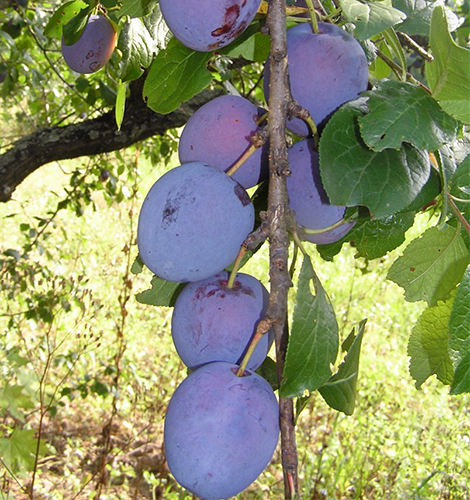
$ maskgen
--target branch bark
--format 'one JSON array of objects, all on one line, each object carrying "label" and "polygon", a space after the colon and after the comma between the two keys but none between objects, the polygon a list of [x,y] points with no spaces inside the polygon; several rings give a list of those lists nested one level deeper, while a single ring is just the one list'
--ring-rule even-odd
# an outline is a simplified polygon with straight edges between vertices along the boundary
[{"label": "branch bark", "polygon": [[[268,204],[269,237],[270,245],[270,299],[267,316],[273,320],[273,328],[275,336],[277,368],[279,382],[282,377],[288,338],[287,315],[287,298],[289,289],[292,285],[288,269],[288,250],[289,246],[288,225],[289,212],[286,179],[290,172],[287,156],[285,123],[290,96],[287,75],[287,49],[285,12],[286,8],[286,0],[270,0],[267,22],[271,37],[269,119],[268,126],[270,145],[270,170]],[[297,477],[297,454],[295,437],[293,399],[280,397],[281,454],[284,477],[284,490],[286,499],[292,499],[298,492]]]},{"label": "branch bark", "polygon": [[7,202],[18,185],[35,170],[50,162],[87,156],[119,150],[157,134],[163,135],[168,129],[182,126],[197,109],[210,100],[219,95],[220,91],[206,90],[183,105],[177,110],[167,115],[157,114],[147,107],[142,98],[140,86],[135,82],[134,91],[126,104],[126,111],[121,131],[117,130],[115,120],[114,109],[97,118],[70,125],[42,128],[16,141],[10,149],[0,156],[0,202]]}]

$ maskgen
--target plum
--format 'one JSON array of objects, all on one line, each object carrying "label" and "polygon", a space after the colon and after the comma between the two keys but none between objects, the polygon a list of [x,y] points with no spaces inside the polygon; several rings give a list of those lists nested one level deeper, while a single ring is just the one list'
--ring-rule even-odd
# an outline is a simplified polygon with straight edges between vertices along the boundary
[{"label": "plum", "polygon": [[[223,272],[204,280],[188,284],[177,298],[172,317],[172,336],[177,351],[183,362],[191,369],[213,361],[223,361],[236,363],[241,361],[248,345],[255,332],[257,324],[265,315],[269,298],[269,294],[261,282],[252,276],[238,272],[232,288],[228,288],[229,273]],[[273,342],[273,334],[271,330],[260,341],[250,359],[248,367],[254,370],[262,364]]]},{"label": "plum", "polygon": [[228,45],[244,31],[254,18],[262,0],[160,0],[160,6],[163,18],[174,36],[184,45],[197,51],[209,52]]},{"label": "plum", "polygon": [[177,482],[193,493],[205,499],[225,499],[236,495],[250,485],[268,465],[277,445],[279,434],[279,412],[277,400],[269,384],[256,373],[246,370],[243,377],[236,377],[237,365],[223,362],[207,364],[193,372],[177,388],[170,401],[165,419],[164,434],[165,453],[168,465]]},{"label": "plum", "polygon": [[[331,114],[340,106],[350,100],[357,98],[360,93],[368,88],[368,63],[364,52],[361,46],[354,37],[336,25],[319,22],[319,33],[313,33],[310,23],[300,24],[288,30],[287,35],[287,44],[289,68],[289,82],[292,95],[295,100],[310,113],[317,127],[322,127]],[[303,121],[297,117],[287,121],[287,127],[294,133],[304,137],[310,135],[309,126]],[[265,98],[269,101],[269,60],[266,66],[264,81]]]},{"label": "plum", "polygon": [[[288,156],[291,174],[287,179],[287,186],[290,208],[295,211],[297,223],[304,228],[313,229],[322,229],[330,226],[343,219],[346,207],[333,205],[329,203],[328,197],[321,182],[318,153],[314,151],[314,139],[305,139],[288,148]],[[320,234],[305,234],[304,239],[317,244],[324,244],[336,242],[348,233],[355,223],[349,222]]]},{"label": "plum", "polygon": [[116,44],[116,33],[111,23],[105,17],[98,15],[91,15],[88,20],[85,28],[79,40],[75,43],[71,45],[66,45],[63,36],[61,48],[64,59],[68,66],[73,70],[79,73],[86,74],[93,73],[101,69],[110,60]]},{"label": "plum", "polygon": [[[206,162],[226,172],[252,144],[250,137],[260,130],[256,122],[259,117],[258,109],[249,101],[243,97],[224,95],[210,101],[197,110],[188,121],[182,133],[179,144],[179,158],[182,163],[193,161],[201,161]],[[268,174],[268,160],[266,148],[260,148],[252,154],[232,177],[247,189],[256,185],[266,178]]]},{"label": "plum", "polygon": [[244,240],[254,228],[254,208],[248,195],[243,187],[219,169],[201,162],[189,162],[167,172],[155,182],[144,201],[139,216],[137,240],[140,255],[145,265],[158,276],[166,280],[178,282],[196,281],[207,278],[222,271],[234,261]]}]

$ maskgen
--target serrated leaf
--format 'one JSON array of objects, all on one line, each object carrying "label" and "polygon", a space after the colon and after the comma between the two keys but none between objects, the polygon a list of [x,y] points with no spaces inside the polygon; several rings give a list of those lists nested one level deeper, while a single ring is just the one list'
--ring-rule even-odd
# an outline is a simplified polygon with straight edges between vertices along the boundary
[{"label": "serrated leaf", "polygon": [[460,281],[470,260],[470,256],[460,234],[460,230],[446,224],[442,229],[432,227],[425,231],[421,237],[412,241],[405,249],[402,256],[395,260],[386,277],[405,289],[405,299],[411,302],[424,300],[433,307],[440,300],[445,300]]},{"label": "serrated leaf", "polygon": [[62,35],[62,28],[67,23],[83,9],[88,7],[87,3],[81,0],[72,0],[61,5],[54,13],[49,20],[44,31],[44,35],[53,38],[60,39]]},{"label": "serrated leaf", "polygon": [[413,225],[415,212],[408,212],[393,215],[380,219],[373,219],[357,225],[343,238],[335,243],[324,245],[318,245],[317,249],[324,260],[331,260],[340,250],[342,245],[349,242],[357,251],[355,258],[362,257],[368,260],[379,258],[385,255],[399,246],[405,241],[405,232]]},{"label": "serrated leaf", "polygon": [[88,19],[91,13],[91,8],[89,5],[88,8],[83,9],[79,11],[79,13],[63,26],[63,38],[65,45],[69,46],[75,44],[80,38],[87,25]]},{"label": "serrated leaf", "polygon": [[151,281],[151,289],[136,294],[136,299],[139,303],[156,306],[164,306],[173,307],[179,293],[184,286],[184,284],[174,282],[170,282],[156,276],[154,276]]},{"label": "serrated leaf", "polygon": [[450,316],[449,327],[449,353],[455,369],[455,377],[451,389],[451,394],[458,394],[470,392],[470,373],[469,369],[470,353],[470,267],[468,267],[458,288],[455,298]]},{"label": "serrated leaf", "polygon": [[[416,35],[429,36],[432,12],[437,5],[445,6],[444,0],[431,1],[421,0],[393,0],[393,6],[406,14],[407,18],[396,28],[400,31],[412,35]],[[457,29],[459,22],[458,17],[449,10],[451,9],[446,9],[446,15],[451,25],[452,29]]]},{"label": "serrated leaf", "polygon": [[357,390],[357,383],[361,348],[365,326],[367,320],[363,320],[359,324],[357,336],[353,330],[347,340],[349,340],[349,348],[344,360],[340,365],[336,374],[333,375],[324,385],[319,388],[320,393],[330,407],[351,416],[354,412]]},{"label": "serrated leaf", "polygon": [[358,118],[362,137],[367,145],[376,151],[382,151],[387,148],[400,149],[403,142],[409,143],[420,149],[435,151],[445,144],[453,142],[456,138],[459,127],[458,122],[444,112],[433,98],[421,87],[408,83],[388,80],[388,81],[379,82],[376,89],[365,93],[369,98],[367,102],[369,113]]},{"label": "serrated leaf", "polygon": [[459,120],[466,124],[470,124],[470,49],[457,46],[449,32],[444,8],[439,6],[434,9],[432,16],[430,36],[430,45],[434,60],[430,62],[426,60],[425,73],[433,96],[445,111]]},{"label": "serrated leaf", "polygon": [[122,6],[119,12],[119,16],[122,17],[127,15],[136,18],[143,17],[149,14],[153,9],[158,2],[157,0],[122,0]]},{"label": "serrated leaf", "polygon": [[364,40],[372,37],[380,33],[390,27],[404,20],[406,16],[404,13],[388,5],[384,2],[352,0],[339,0],[340,5],[347,20],[356,25],[355,34],[359,39]]},{"label": "serrated leaf", "polygon": [[159,52],[152,64],[144,85],[143,94],[148,106],[157,113],[167,114],[178,108],[182,102],[185,102],[208,86],[212,79],[211,73],[207,70],[206,65],[211,57],[211,53],[197,52],[188,48],[173,38],[166,49]]},{"label": "serrated leaf", "polygon": [[119,36],[118,47],[122,52],[121,75],[121,80],[124,82],[135,80],[141,76],[146,68],[150,65],[157,48],[153,39],[141,19],[135,18],[127,21],[122,28]]},{"label": "serrated leaf", "polygon": [[[36,454],[38,446],[38,440],[34,437],[35,433],[34,429],[26,430],[15,429],[8,438],[0,438],[0,455],[3,461],[7,466],[10,471],[24,475],[27,472],[31,472],[34,467]],[[43,440],[41,440],[39,448],[39,456],[45,455],[46,449]]]},{"label": "serrated leaf", "polygon": [[24,410],[29,410],[35,407],[35,402],[31,396],[24,392],[24,386],[20,385],[8,385],[0,389],[0,408],[3,410],[7,410],[16,418],[21,421],[25,420]]},{"label": "serrated leaf", "polygon": [[428,378],[434,375],[444,384],[451,384],[454,373],[453,367],[448,352],[449,328],[449,322],[454,296],[452,296],[445,301],[438,301],[436,305],[429,307],[422,313],[412,331],[408,346],[408,354],[410,357],[410,363],[409,367],[411,375],[416,382],[416,387],[419,389]]},{"label": "serrated leaf", "polygon": [[321,176],[325,189],[332,204],[349,206],[362,205],[369,207],[372,215],[379,218],[386,217],[403,209],[415,199],[429,178],[430,172],[430,164],[428,154],[405,144],[400,151],[393,150],[373,151],[366,146],[360,137],[358,118],[367,112],[364,98],[344,104],[329,120],[322,133],[319,147]]},{"label": "serrated leaf", "polygon": [[[305,390],[314,391],[326,381],[331,374],[330,365],[335,362],[338,350],[338,328],[334,311],[327,295],[314,271],[309,257],[305,255],[299,277],[296,301],[284,368],[280,391],[281,396],[286,397],[300,396]],[[315,290],[315,296],[310,291],[311,283],[313,283]]]}]

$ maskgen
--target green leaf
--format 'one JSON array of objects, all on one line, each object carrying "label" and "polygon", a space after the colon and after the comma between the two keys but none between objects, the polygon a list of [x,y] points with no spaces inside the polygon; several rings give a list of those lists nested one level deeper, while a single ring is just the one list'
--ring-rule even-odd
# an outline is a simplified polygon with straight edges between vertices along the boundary
[{"label": "green leaf", "polygon": [[367,104],[370,112],[358,118],[362,137],[367,145],[376,151],[382,151],[387,148],[399,149],[404,141],[420,149],[435,151],[445,144],[453,142],[457,136],[459,125],[457,121],[442,111],[436,101],[421,87],[408,83],[388,80],[379,83],[375,89],[364,94],[369,97]]},{"label": "green leaf", "polygon": [[321,178],[331,203],[335,205],[344,205],[348,206],[363,205],[368,207],[374,217],[383,218],[402,210],[414,200],[428,180],[430,173],[430,164],[428,154],[405,144],[400,151],[393,150],[373,151],[366,146],[360,137],[358,118],[367,112],[364,98],[344,104],[329,120],[322,133],[319,146]]},{"label": "green leaf", "polygon": [[132,265],[131,269],[131,273],[136,275],[142,273],[144,266],[144,265],[141,258],[140,257],[138,254],[135,260]]},{"label": "green leaf", "polygon": [[[284,368],[280,391],[281,396],[286,397],[300,396],[305,390],[314,391],[326,381],[331,374],[330,365],[335,362],[338,350],[338,328],[334,311],[327,295],[314,271],[309,257],[305,255],[299,277],[296,301]],[[312,282],[315,289],[315,296],[311,293],[310,288]]]},{"label": "green leaf", "polygon": [[406,16],[404,13],[388,5],[384,2],[352,0],[338,0],[345,16],[348,21],[355,24],[355,34],[359,39],[364,40],[372,37],[380,33],[386,29],[404,20]]},{"label": "green leaf", "polygon": [[136,299],[139,303],[156,306],[166,306],[173,307],[179,293],[185,285],[180,283],[170,282],[156,276],[154,276],[151,281],[151,289],[141,292],[136,295]]},{"label": "green leaf", "polygon": [[122,52],[121,75],[121,80],[124,82],[135,80],[141,76],[146,68],[150,65],[157,48],[153,39],[141,19],[135,18],[127,21],[124,25],[119,36],[118,47]]},{"label": "green leaf", "polygon": [[31,395],[24,392],[25,387],[22,385],[8,385],[0,389],[0,408],[3,410],[7,410],[16,418],[21,421],[25,421],[25,415],[23,410],[29,410],[35,407],[35,401]]},{"label": "green leaf", "polygon": [[453,367],[448,352],[449,330],[449,322],[454,296],[452,296],[445,301],[438,301],[436,306],[429,307],[422,313],[413,329],[408,346],[408,354],[410,357],[410,374],[416,382],[416,387],[420,388],[425,381],[431,376],[435,374],[440,381],[445,384],[451,384],[454,373]]},{"label": "green leaf", "polygon": [[[393,6],[406,14],[407,18],[396,28],[400,31],[412,35],[420,35],[428,37],[431,23],[432,12],[436,6],[444,6],[445,4],[444,0],[433,1],[417,0],[393,0]],[[456,29],[459,23],[458,17],[448,9],[446,9],[446,15],[451,24],[453,29]]]},{"label": "green leaf", "polygon": [[470,310],[470,267],[468,267],[460,284],[457,291],[450,316],[449,327],[449,353],[455,369],[455,377],[451,389],[451,394],[458,394],[470,392]]},{"label": "green leaf", "polygon": [[268,58],[270,50],[270,37],[260,32],[261,23],[252,23],[244,33],[233,42],[221,50],[221,53],[223,53],[230,57],[235,58],[241,57],[250,61],[261,62],[265,62]]},{"label": "green leaf", "polygon": [[127,15],[134,18],[143,17],[149,14],[153,9],[158,2],[155,0],[122,0],[122,6],[119,12],[120,17]]},{"label": "green leaf", "polygon": [[389,270],[387,278],[395,282],[405,290],[405,299],[410,302],[424,300],[431,306],[436,304],[440,300],[445,300],[460,281],[470,260],[470,255],[463,241],[459,230],[446,224],[442,229],[432,227],[425,231],[421,237],[411,242],[404,251],[402,256],[395,261]]},{"label": "green leaf", "polygon": [[116,122],[118,130],[120,130],[123,121],[125,109],[126,95],[126,82],[119,81],[115,107],[115,114]]},{"label": "green leaf", "polygon": [[61,5],[54,13],[49,20],[44,31],[44,35],[53,38],[60,39],[62,35],[62,27],[66,24],[83,9],[88,7],[87,3],[81,0],[72,0]]},{"label": "green leaf", "polygon": [[373,219],[357,225],[343,238],[335,243],[324,245],[318,245],[317,249],[324,260],[332,260],[335,255],[339,252],[343,244],[349,242],[357,251],[355,258],[362,257],[368,260],[379,258],[401,245],[405,240],[405,232],[413,225],[415,212],[408,212],[393,215],[379,219]]},{"label": "green leaf", "polygon": [[157,3],[150,14],[143,18],[143,22],[153,40],[157,47],[161,50],[167,47],[169,42],[173,35],[169,29],[163,18],[159,5]]},{"label": "green leaf", "polygon": [[82,10],[67,23],[63,27],[63,33],[64,43],[69,46],[75,44],[80,38],[87,25],[88,19],[91,13],[91,6]]},{"label": "green leaf", "polygon": [[362,341],[365,328],[366,320],[362,320],[359,324],[358,332],[356,336],[354,329],[343,344],[343,348],[349,344],[344,361],[340,364],[337,373],[332,376],[324,385],[319,388],[320,393],[330,407],[351,416],[354,412],[357,390],[357,383],[359,368],[359,364]]},{"label": "green leaf", "polygon": [[[7,438],[0,438],[0,455],[4,463],[7,465],[8,469],[14,473],[23,475],[27,472],[31,472],[34,467],[36,454],[38,446],[38,440],[34,437],[35,433],[34,429],[26,430],[15,429],[11,435]],[[39,448],[39,456],[44,455],[47,451],[42,439]]]},{"label": "green leaf", "polygon": [[256,371],[256,373],[263,377],[271,386],[276,391],[279,387],[277,376],[277,370],[276,363],[271,357],[267,356],[264,361],[261,365]]},{"label": "green leaf", "polygon": [[470,124],[470,50],[459,46],[455,43],[449,32],[445,12],[442,7],[436,7],[433,12],[431,24],[430,45],[434,58],[432,62],[426,61],[425,70],[427,79],[434,98],[438,100],[442,108],[448,113],[466,124]]},{"label": "green leaf", "polygon": [[212,79],[211,73],[206,69],[206,65],[212,55],[211,53],[197,52],[186,47],[173,38],[166,49],[158,53],[150,68],[150,71],[145,81],[143,93],[149,107],[157,113],[167,114],[178,108],[181,103],[188,100],[208,86]]}]

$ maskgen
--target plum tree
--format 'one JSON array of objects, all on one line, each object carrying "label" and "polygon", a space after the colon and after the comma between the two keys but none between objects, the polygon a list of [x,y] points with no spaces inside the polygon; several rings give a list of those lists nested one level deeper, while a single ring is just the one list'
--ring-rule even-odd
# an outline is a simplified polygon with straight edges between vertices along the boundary
[{"label": "plum tree", "polygon": [[[288,156],[292,174],[287,179],[287,186],[290,208],[295,211],[297,223],[304,228],[317,230],[326,228],[338,222],[343,218],[346,207],[331,205],[322,184],[319,165],[319,155],[314,149],[314,139],[305,139],[288,148]],[[346,223],[319,234],[303,234],[304,239],[319,244],[332,243],[342,238],[352,227],[355,223]]]},{"label": "plum tree", "polygon": [[[269,298],[268,292],[259,280],[247,274],[238,273],[232,287],[228,286],[229,273],[224,272],[204,280],[188,284],[179,295],[176,301],[172,318],[172,334],[174,343],[181,360],[192,370],[201,365],[215,361],[224,361],[234,363],[240,362],[255,331],[258,323],[265,315]],[[248,368],[254,370],[262,364],[273,342],[273,335],[271,331],[262,337],[248,363]]]},{"label": "plum tree", "polygon": [[[313,33],[310,23],[300,24],[288,30],[287,35],[287,45],[289,65],[289,81],[292,97],[302,106],[307,109],[316,125],[323,125],[326,119],[342,104],[357,97],[359,93],[366,90],[368,85],[368,64],[364,51],[354,37],[336,25],[319,22],[319,33]],[[310,131],[307,124],[301,119],[295,117],[287,121],[287,126],[292,132],[305,137],[309,135]],[[269,100],[269,61],[267,62],[264,83],[266,99]]]},{"label": "plum tree", "polygon": [[160,0],[160,6],[163,17],[174,36],[185,45],[197,51],[208,52],[226,46],[242,33],[253,19],[260,5],[261,0]]},{"label": "plum tree", "polygon": [[143,203],[139,217],[137,238],[139,253],[145,265],[158,276],[167,280],[179,282],[196,281],[207,278],[221,271],[235,259],[242,243],[254,227],[254,209],[250,199],[243,187],[217,168],[200,162],[190,162],[166,172],[152,187]]},{"label": "plum tree", "polygon": [[[182,163],[193,161],[204,161],[226,172],[252,144],[250,138],[261,128],[255,123],[259,117],[258,109],[247,99],[237,96],[224,95],[210,101],[196,111],[187,123],[182,133],[179,144],[179,158]],[[259,183],[267,177],[268,167],[267,148],[260,148],[243,163],[242,167],[233,174],[233,178],[247,189]]]},{"label": "plum tree", "polygon": [[79,73],[86,74],[93,73],[99,70],[108,62],[112,55],[116,44],[116,33],[111,23],[105,17],[98,15],[91,15],[81,36],[77,42],[71,45],[66,45],[64,38],[62,38],[61,50],[65,61],[70,68]]},{"label": "plum tree", "polygon": [[279,410],[276,398],[269,384],[257,374],[246,369],[243,377],[235,376],[239,366],[229,363],[218,362],[205,365],[194,372],[180,384],[171,398],[165,419],[164,442],[168,466],[178,482],[190,491],[205,499],[218,499],[232,497],[250,485],[266,467],[270,461],[277,445],[279,433]]}]

